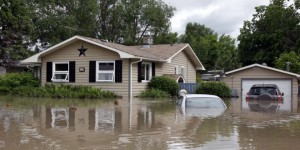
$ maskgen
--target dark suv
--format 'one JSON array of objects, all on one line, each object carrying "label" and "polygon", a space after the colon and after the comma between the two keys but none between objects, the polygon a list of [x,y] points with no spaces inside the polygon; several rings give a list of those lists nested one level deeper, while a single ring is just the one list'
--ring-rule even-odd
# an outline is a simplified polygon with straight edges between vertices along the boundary
[{"label": "dark suv", "polygon": [[278,104],[283,104],[283,97],[284,93],[281,92],[276,84],[256,84],[252,86],[247,94],[246,98],[246,102],[248,103],[249,108],[253,111],[274,111],[278,110],[280,105]]}]

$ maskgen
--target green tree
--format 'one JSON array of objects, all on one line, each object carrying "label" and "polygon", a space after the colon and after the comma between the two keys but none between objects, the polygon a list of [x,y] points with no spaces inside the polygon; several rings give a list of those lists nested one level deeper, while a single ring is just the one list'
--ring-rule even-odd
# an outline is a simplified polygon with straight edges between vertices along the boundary
[{"label": "green tree", "polygon": [[218,44],[218,48],[219,56],[216,61],[216,68],[221,69],[221,68],[225,70],[226,71],[232,70],[237,68],[241,66],[240,65],[238,55],[238,50],[235,45],[235,39],[232,38],[228,35],[221,35],[219,38]]},{"label": "green tree", "polygon": [[197,23],[193,23],[189,22],[186,26],[185,34],[180,37],[181,42],[187,43],[191,44],[190,45],[193,49],[195,53],[204,65],[205,65],[206,69],[213,69],[215,66],[215,61],[218,56],[217,47],[218,35],[212,29],[208,28],[204,25],[202,25]]},{"label": "green tree", "polygon": [[169,32],[170,33],[163,32],[165,33],[160,33],[160,34],[155,36],[154,38],[153,36],[153,43],[156,44],[173,44],[178,42],[178,35],[175,31],[175,33]]},{"label": "green tree", "polygon": [[32,13],[28,5],[26,0],[2,0],[0,3],[0,66],[10,67],[9,66],[17,64],[19,60],[21,60],[27,57],[32,53],[27,49],[30,44],[30,36],[33,30],[33,24],[30,17]]},{"label": "green tree", "polygon": [[122,38],[122,30],[126,30],[125,15],[125,10],[126,12],[125,6],[127,6],[122,3],[122,1],[108,0],[99,0],[99,10],[97,13],[97,17],[96,21],[97,25],[97,30],[96,35],[98,38],[105,39],[110,40],[108,41],[118,42],[118,38]]},{"label": "green tree", "polygon": [[31,0],[30,2],[32,10],[34,10],[35,14],[32,19],[35,25],[35,38],[31,39],[35,42],[41,43],[41,49],[45,49],[51,46],[69,38],[75,35],[79,35],[92,37],[96,37],[96,28],[97,28],[95,19],[98,11],[98,7],[97,0],[74,0],[70,1],[50,0]]},{"label": "green tree", "polygon": [[153,34],[154,42],[161,43],[167,43],[165,39],[169,39],[174,41],[172,34],[169,34],[170,23],[170,19],[173,15],[175,9],[173,7],[169,6],[160,0],[123,0],[119,1],[115,0],[73,0],[69,1],[53,0],[30,0],[32,8],[36,13],[33,19],[36,26],[35,38],[33,40],[41,43],[41,49],[44,49],[75,35],[80,35],[95,38],[106,39],[112,42],[119,42],[128,45],[134,45],[142,43],[142,36],[149,30]]},{"label": "green tree", "polygon": [[300,55],[297,55],[295,52],[291,51],[293,52],[283,53],[281,54],[280,57],[275,60],[275,67],[283,70],[288,70],[292,72],[300,74]]},{"label": "green tree", "polygon": [[98,23],[100,26],[97,33],[99,38],[106,39],[113,42],[118,42],[119,38],[124,38],[124,45],[136,45],[142,43],[142,38],[149,30],[153,34],[154,42],[158,43],[162,42],[165,43],[165,41],[161,41],[162,37],[166,37],[170,38],[169,30],[170,26],[170,18],[173,16],[175,8],[170,6],[169,6],[160,0],[126,0],[122,1],[104,0],[100,0],[100,10],[98,14]]},{"label": "green tree", "polygon": [[300,40],[300,30],[299,26],[300,18],[298,11],[298,4],[287,6],[286,0],[271,0],[269,6],[262,6],[256,7],[256,14],[254,14],[251,21],[245,21],[243,27],[240,31],[241,34],[237,37],[240,42],[238,47],[240,52],[239,56],[241,61],[243,65],[248,65],[254,63],[266,63],[273,67],[275,58],[284,52],[296,51],[299,46]]},{"label": "green tree", "polygon": [[218,69],[230,70],[239,67],[238,58],[238,52],[235,46],[235,40],[230,37],[230,36],[223,35],[218,38],[218,34],[213,30],[203,25],[196,23],[188,23],[186,27],[186,29],[185,34],[180,37],[180,41],[185,43],[189,43],[190,45],[193,49],[195,53],[204,65],[207,70]]}]

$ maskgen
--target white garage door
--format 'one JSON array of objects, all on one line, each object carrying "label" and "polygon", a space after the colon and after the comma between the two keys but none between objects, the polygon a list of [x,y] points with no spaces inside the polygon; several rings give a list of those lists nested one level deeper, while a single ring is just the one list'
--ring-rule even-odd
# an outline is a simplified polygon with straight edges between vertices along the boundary
[{"label": "white garage door", "polygon": [[245,99],[246,95],[250,89],[252,85],[257,84],[276,84],[279,88],[284,94],[284,102],[281,106],[280,104],[279,110],[287,111],[291,111],[291,99],[292,97],[291,82],[292,84],[291,80],[287,80],[277,79],[279,80],[273,79],[243,79],[242,82],[242,106],[243,110],[245,109],[249,109]]}]

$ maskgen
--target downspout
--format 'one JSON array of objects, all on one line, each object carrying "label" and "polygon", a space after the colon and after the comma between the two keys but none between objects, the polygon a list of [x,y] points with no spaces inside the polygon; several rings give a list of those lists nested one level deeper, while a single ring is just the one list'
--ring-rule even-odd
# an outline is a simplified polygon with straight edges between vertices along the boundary
[{"label": "downspout", "polygon": [[134,64],[142,61],[142,58],[140,58],[140,60],[134,62],[130,62],[130,66],[129,71],[130,69],[129,79],[130,77],[129,82],[129,99],[131,104],[132,98],[132,65]]}]

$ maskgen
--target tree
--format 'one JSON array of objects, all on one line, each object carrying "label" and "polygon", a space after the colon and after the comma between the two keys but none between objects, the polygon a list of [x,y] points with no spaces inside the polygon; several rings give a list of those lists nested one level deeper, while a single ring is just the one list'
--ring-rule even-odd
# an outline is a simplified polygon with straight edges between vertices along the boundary
[{"label": "tree", "polygon": [[240,31],[240,35],[237,37],[240,42],[238,47],[239,49],[239,56],[241,61],[243,65],[248,65],[254,63],[266,63],[273,67],[275,58],[284,52],[296,51],[299,47],[300,40],[300,27],[299,29],[300,16],[298,12],[298,4],[287,6],[286,4],[286,0],[271,0],[270,5],[266,6],[262,6],[256,7],[256,14],[254,14],[251,21],[245,21],[243,27]]},{"label": "tree", "polygon": [[0,3],[0,60],[0,66],[8,67],[13,65],[18,64],[19,60],[21,60],[31,55],[31,53],[28,49],[30,42],[30,36],[33,30],[33,24],[30,17],[32,12],[31,11],[25,0],[2,0]]},{"label": "tree", "polygon": [[186,27],[186,29],[185,34],[181,36],[180,41],[185,43],[189,43],[190,45],[193,49],[195,53],[204,65],[207,70],[218,69],[230,70],[239,67],[238,58],[238,52],[235,46],[235,40],[233,39],[229,36],[223,35],[218,38],[218,34],[213,30],[202,25],[197,23],[188,23]]},{"label": "tree", "polygon": [[217,45],[218,37],[217,35],[212,29],[208,28],[204,25],[202,25],[197,23],[193,23],[189,22],[186,26],[185,34],[181,36],[180,40],[185,43],[189,43],[190,45],[193,49],[195,53],[207,69],[212,69],[216,66],[214,61],[218,56],[217,49]]},{"label": "tree", "polygon": [[235,45],[235,39],[232,38],[228,35],[222,35],[219,37],[218,46],[219,56],[216,61],[216,68],[221,68],[225,70],[226,71],[232,70],[237,68],[241,66],[240,65],[238,55],[238,50]]},{"label": "tree", "polygon": [[162,37],[170,37],[169,31],[170,25],[170,18],[173,16],[175,8],[170,6],[169,6],[160,0],[125,0],[121,1],[105,0],[100,0],[100,9],[97,20],[99,25],[97,37],[108,40],[114,42],[118,42],[119,38],[124,38],[124,45],[136,45],[142,43],[142,38],[149,30],[153,34],[153,38],[156,39],[157,44],[166,41],[158,40]]},{"label": "tree", "polygon": [[36,14],[33,20],[36,26],[36,32],[34,41],[41,43],[41,49],[45,49],[52,45],[67,39],[75,35],[80,35],[95,38],[105,39],[111,42],[116,42],[128,45],[134,45],[142,43],[142,36],[149,30],[153,35],[155,42],[167,42],[159,39],[167,36],[171,40],[169,32],[170,24],[170,18],[173,16],[174,8],[165,4],[165,3],[160,0],[74,0],[70,1],[52,0],[30,0],[32,8],[36,13]]},{"label": "tree", "polygon": [[[96,22],[98,27],[97,28],[96,36],[102,39],[106,39],[110,41],[116,41],[116,42],[121,38],[122,30],[126,30],[125,21],[124,23],[125,12],[126,10],[124,4],[120,1],[116,2],[115,0],[99,0],[99,10],[97,13],[97,17]],[[122,44],[122,41],[118,42]]]},{"label": "tree", "polygon": [[98,11],[98,5],[97,0],[74,0],[70,1],[50,0],[31,0],[30,2],[32,10],[34,10],[35,13],[32,19],[35,25],[35,36],[32,41],[41,43],[40,49],[42,50],[69,38],[75,35],[79,35],[91,37],[96,37],[96,28],[97,28],[95,19]]},{"label": "tree", "polygon": [[175,31],[175,33],[170,32],[168,33],[163,32],[165,33],[160,33],[160,34],[153,37],[153,43],[156,44],[173,44],[178,42],[178,35]]},{"label": "tree", "polygon": [[300,55],[297,55],[295,52],[291,51],[293,52],[283,53],[281,54],[280,57],[275,60],[275,67],[280,69],[285,70],[296,73],[300,74]]}]

